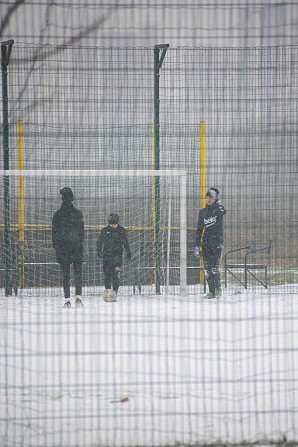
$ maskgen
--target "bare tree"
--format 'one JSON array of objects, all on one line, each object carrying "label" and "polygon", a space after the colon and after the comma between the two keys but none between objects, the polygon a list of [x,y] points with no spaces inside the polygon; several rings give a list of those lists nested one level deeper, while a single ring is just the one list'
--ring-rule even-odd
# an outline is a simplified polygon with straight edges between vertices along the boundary
[{"label": "bare tree", "polygon": [[[88,25],[83,28],[78,32],[73,34],[70,38],[66,40],[61,44],[52,47],[50,51],[47,47],[46,51],[40,46],[45,43],[44,41],[44,35],[50,24],[50,20],[49,20],[51,8],[56,4],[54,0],[49,0],[46,6],[46,18],[44,27],[41,30],[39,36],[39,46],[33,58],[30,58],[30,60],[42,59],[50,56],[58,52],[63,51],[66,47],[75,45],[95,31],[99,29],[102,24],[109,19],[112,14],[119,8],[118,4],[113,5],[105,14],[100,14],[100,16],[96,18]],[[9,7],[0,24],[0,38],[4,35],[4,31],[10,22],[13,15],[21,5],[25,4],[27,0],[15,0],[15,2]],[[26,61],[24,58],[21,62]]]},{"label": "bare tree", "polygon": [[0,37],[2,37],[4,29],[6,28],[9,23],[13,13],[17,10],[18,7],[25,3],[25,0],[16,0],[8,9],[1,22],[0,27]]}]

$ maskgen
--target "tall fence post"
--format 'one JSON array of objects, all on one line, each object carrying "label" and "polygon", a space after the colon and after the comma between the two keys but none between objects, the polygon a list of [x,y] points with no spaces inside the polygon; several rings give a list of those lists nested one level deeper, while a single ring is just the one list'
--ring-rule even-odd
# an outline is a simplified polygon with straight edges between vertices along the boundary
[{"label": "tall fence post", "polygon": [[[200,178],[201,200],[201,209],[205,207],[206,200],[205,196],[206,192],[206,122],[201,120],[200,125]],[[200,270],[200,284],[204,284],[204,267],[203,258],[204,257],[200,256],[200,261],[199,261],[201,269]]]},{"label": "tall fence post", "polygon": [[[13,39],[1,43],[1,57],[2,79],[2,92],[3,114],[3,152],[4,170],[9,170],[9,133],[8,110],[8,87],[7,76],[8,68],[12,46],[14,43]],[[10,205],[9,182],[9,176],[4,175],[4,235],[5,257],[5,296],[8,296],[12,294],[11,278],[11,261],[10,238]]]},{"label": "tall fence post", "polygon": [[[154,170],[160,170],[159,156],[160,152],[159,141],[159,101],[160,103],[159,94],[159,73],[162,66],[165,55],[170,44],[162,44],[160,45],[155,45],[154,50],[154,108],[153,149],[154,152],[153,157]],[[154,177],[153,194],[153,198],[154,208],[153,212],[154,244],[154,257],[155,275],[156,293],[160,295],[160,270],[161,264],[160,241],[160,180],[159,176]]]},{"label": "tall fence post", "polygon": [[[24,253],[25,235],[24,222],[25,224],[24,215],[24,177],[19,175],[18,188],[18,221],[19,243],[18,251],[19,275],[19,286],[22,290],[24,287]],[[23,138],[23,121],[19,119],[18,124],[18,169],[22,171],[24,168],[24,161]]]}]

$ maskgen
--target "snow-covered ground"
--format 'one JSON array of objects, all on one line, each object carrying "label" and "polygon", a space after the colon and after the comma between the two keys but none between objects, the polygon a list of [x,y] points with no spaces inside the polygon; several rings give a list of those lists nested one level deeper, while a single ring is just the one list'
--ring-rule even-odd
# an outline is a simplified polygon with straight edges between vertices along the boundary
[{"label": "snow-covered ground", "polygon": [[48,290],[47,297],[37,291],[27,292],[21,297],[0,297],[0,446],[148,446],[227,442],[298,440],[298,297],[294,294],[279,293],[278,290],[224,294],[221,299],[205,300],[194,294],[183,298],[176,295],[120,295],[117,303],[106,303],[99,294],[84,292],[84,309],[64,309],[60,291]]}]

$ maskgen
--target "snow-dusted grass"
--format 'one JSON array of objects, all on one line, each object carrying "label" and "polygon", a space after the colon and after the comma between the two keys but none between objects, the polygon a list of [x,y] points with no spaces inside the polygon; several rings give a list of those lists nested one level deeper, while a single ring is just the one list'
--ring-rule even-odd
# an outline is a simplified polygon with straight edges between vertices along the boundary
[{"label": "snow-dusted grass", "polygon": [[0,446],[138,446],[193,445],[205,443],[277,442],[283,439],[298,442],[298,295],[281,293],[278,289],[256,292],[234,291],[219,299],[203,300],[197,295],[190,295],[185,298],[171,295],[138,295],[120,294],[117,303],[105,303],[100,294],[84,292],[84,309],[64,309],[61,291],[52,289],[45,295],[36,290],[23,292],[22,297],[0,297]]}]

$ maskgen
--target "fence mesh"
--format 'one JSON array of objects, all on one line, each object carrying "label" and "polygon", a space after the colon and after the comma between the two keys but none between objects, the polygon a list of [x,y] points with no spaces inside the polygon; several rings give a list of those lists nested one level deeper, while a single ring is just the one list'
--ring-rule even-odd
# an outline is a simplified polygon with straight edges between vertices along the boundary
[{"label": "fence mesh", "polygon": [[[251,245],[252,250],[272,245],[270,253],[263,251],[254,255],[255,262],[268,265],[271,285],[283,285],[286,291],[296,291],[297,244],[293,244],[293,235],[297,233],[297,126],[297,46],[287,47],[244,48],[169,48],[160,71],[160,169],[185,169],[188,173],[187,219],[189,228],[188,242],[190,255],[194,241],[196,222],[201,197],[200,122],[206,122],[206,184],[217,187],[228,212],[225,225],[226,249],[230,250]],[[24,156],[24,169],[152,169],[154,162],[153,91],[154,81],[153,48],[104,48],[14,45],[9,68],[10,146],[10,168],[18,168],[18,145],[17,120],[23,120]],[[231,255],[240,257],[237,262],[243,262],[243,251]],[[189,265],[196,261],[189,255]]]},{"label": "fence mesh", "polygon": [[[0,188],[0,259],[0,444],[4,446],[93,446],[298,445],[297,383],[298,207],[297,107],[298,87],[298,1],[211,0],[205,1],[139,0],[97,1],[5,0],[1,2],[0,42],[14,41],[6,74],[2,42],[2,104],[1,112],[4,155],[0,160],[0,169],[19,169],[21,153],[25,170],[153,169],[157,159],[154,149],[159,142],[159,169],[187,171],[187,297],[165,293],[163,276],[161,295],[152,292],[157,283],[154,274],[154,189],[146,185],[137,199],[149,211],[148,228],[136,199],[136,187],[120,187],[121,193],[115,193],[112,179],[107,179],[108,188],[103,195],[96,187],[88,205],[88,187],[74,188],[77,206],[89,218],[85,233],[85,262],[83,266],[83,309],[75,308],[72,286],[71,309],[62,309],[64,301],[60,273],[51,241],[51,215],[60,205],[59,188],[29,188],[3,182]],[[151,272],[145,281],[134,284],[134,273],[124,261],[118,302],[106,304],[95,288],[103,289],[101,265],[94,251],[95,242],[109,212],[119,204],[132,247],[136,247],[134,257],[146,254],[137,265],[146,269],[147,257]],[[204,282],[193,253],[198,212],[208,186],[217,187],[227,212],[224,221],[225,242],[221,266],[223,295],[219,300],[202,299]],[[175,259],[179,261],[175,199],[165,201],[169,219],[161,229],[163,262],[169,259],[167,235],[171,233]],[[4,285],[7,272],[7,237],[9,233],[18,295],[5,296]],[[154,49],[157,44],[170,44],[157,74],[154,64]],[[25,275],[23,285],[19,283],[21,226],[24,231]],[[170,287],[176,287],[179,270],[170,270]],[[206,146],[206,174],[202,162],[202,146]],[[33,204],[38,204],[48,212],[34,211]],[[135,228],[135,216],[139,216],[140,228]],[[158,78],[160,98],[155,97]],[[23,218],[18,206],[24,203]],[[22,120],[22,136],[17,129]]]}]

